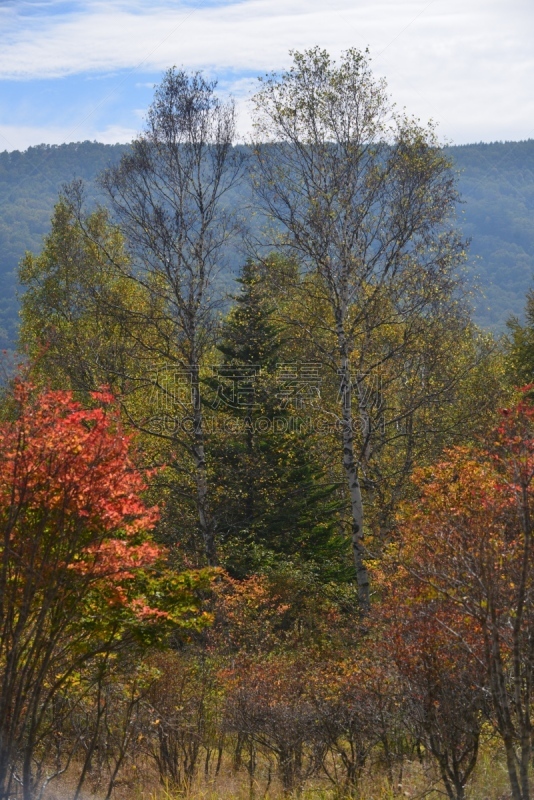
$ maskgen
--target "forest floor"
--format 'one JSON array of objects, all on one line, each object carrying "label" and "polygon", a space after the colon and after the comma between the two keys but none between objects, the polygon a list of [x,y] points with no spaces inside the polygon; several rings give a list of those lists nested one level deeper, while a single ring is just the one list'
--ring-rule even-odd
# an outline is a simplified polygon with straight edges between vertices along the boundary
[{"label": "forest floor", "polygon": [[[252,783],[245,769],[235,773],[223,769],[215,779],[198,776],[187,792],[158,786],[156,776],[150,768],[143,770],[133,767],[116,788],[112,796],[118,800],[290,800],[374,800],[443,800],[448,794],[431,764],[411,760],[405,762],[402,769],[394,778],[393,783],[381,769],[370,770],[363,775],[357,791],[350,794],[323,778],[309,779],[301,792],[285,793],[279,781],[269,771],[267,764],[258,764]],[[475,771],[466,788],[466,800],[511,800],[505,762],[502,753],[485,746],[482,751]],[[47,793],[47,800],[64,800],[70,797],[69,787],[65,785]],[[103,795],[97,791],[93,794],[85,789],[82,800],[102,800]]]}]

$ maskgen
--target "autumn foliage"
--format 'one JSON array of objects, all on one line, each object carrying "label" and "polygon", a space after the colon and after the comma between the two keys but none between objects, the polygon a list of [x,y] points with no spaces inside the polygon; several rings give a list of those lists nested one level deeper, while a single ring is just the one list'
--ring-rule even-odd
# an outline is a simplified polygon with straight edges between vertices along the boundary
[{"label": "autumn foliage", "polygon": [[[467,242],[455,219],[457,180],[432,124],[426,125],[393,107],[383,81],[372,76],[368,53],[349,48],[338,60],[316,47],[292,54],[289,69],[262,78],[252,103],[253,147],[235,146],[237,119],[232,101],[217,95],[216,80],[175,67],[165,71],[139,136],[98,179],[105,208],[88,202],[81,179],[64,186],[40,254],[23,258],[20,345],[32,383],[8,384],[0,428],[0,800],[103,800],[166,796],[204,796],[264,798],[318,791],[327,800],[444,794],[464,800],[478,780],[477,755],[493,748],[507,768],[513,800],[530,800],[534,674],[534,579],[531,529],[534,419],[529,390],[514,396],[503,348],[472,322],[470,286],[463,276]],[[251,255],[236,276],[238,252]],[[521,373],[533,374],[526,348]],[[502,787],[479,795],[496,800]]]},{"label": "autumn foliage", "polygon": [[534,408],[527,398],[528,386],[515,406],[501,411],[501,420],[482,446],[451,448],[442,462],[415,472],[414,479],[419,496],[400,513],[398,542],[389,551],[380,571],[383,601],[378,613],[386,620],[387,646],[418,706],[429,747],[434,749],[445,779],[457,785],[450,797],[463,797],[465,781],[474,767],[482,718],[489,719],[504,744],[513,800],[530,798],[529,765],[531,754],[531,714],[533,682],[532,645],[534,638],[534,558],[532,531],[534,460]]},{"label": "autumn foliage", "polygon": [[[414,471],[415,496],[400,509],[394,538],[373,566],[374,604],[364,626],[354,625],[353,594],[288,566],[239,580],[218,569],[212,588],[207,573],[169,570],[167,550],[152,539],[160,511],[143,500],[149,477],[137,468],[132,439],[124,433],[112,396],[106,391],[93,393],[87,408],[66,391],[38,391],[21,380],[15,387],[7,420],[0,426],[0,514],[2,519],[0,629],[0,786],[7,798],[17,784],[27,800],[44,786],[50,731],[59,725],[63,732],[57,755],[58,775],[71,757],[82,757],[76,732],[82,710],[96,748],[115,740],[115,763],[120,766],[128,748],[155,764],[161,781],[190,790],[204,753],[208,766],[215,751],[217,774],[229,748],[234,770],[246,770],[252,793],[262,781],[266,792],[275,776],[286,794],[301,791],[307,780],[327,780],[341,796],[361,793],[366,770],[380,770],[392,792],[400,785],[404,761],[418,752],[431,759],[450,800],[464,800],[482,742],[493,730],[503,743],[514,800],[528,800],[533,678],[531,644],[534,640],[532,534],[534,455],[534,409],[524,392],[517,404],[501,412],[499,422],[482,443],[448,449],[439,463]],[[169,642],[173,631],[190,629],[187,656],[174,652],[142,662],[145,643]],[[111,725],[98,697],[127,710],[123,730],[114,718],[113,739],[103,738],[102,720]],[[94,749],[84,753],[81,782],[94,771]],[[111,792],[117,771],[109,766]],[[204,588],[202,610],[197,588]]]},{"label": "autumn foliage", "polygon": [[93,394],[93,407],[86,409],[73,400],[71,392],[35,392],[32,386],[19,380],[14,389],[10,419],[0,425],[0,519],[3,533],[0,545],[0,796],[8,797],[16,784],[21,785],[25,799],[33,796],[43,778],[35,763],[50,711],[64,686],[87,665],[119,648],[132,636],[150,635],[161,624],[185,622],[198,605],[193,592],[199,578],[165,574],[162,562],[164,551],[149,538],[158,517],[158,508],[145,505],[142,496],[146,481],[133,461],[131,439],[123,434],[110,394],[103,392]]}]

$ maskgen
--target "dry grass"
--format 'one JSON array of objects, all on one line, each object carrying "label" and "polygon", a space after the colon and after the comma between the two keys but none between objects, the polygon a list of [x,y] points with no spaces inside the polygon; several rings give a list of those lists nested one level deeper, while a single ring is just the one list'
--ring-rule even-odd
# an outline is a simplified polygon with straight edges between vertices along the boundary
[{"label": "dry grass", "polygon": [[[150,767],[129,769],[112,796],[114,800],[288,800],[275,776],[270,779],[266,764],[259,764],[252,786],[245,769],[235,773],[223,769],[217,778],[206,779],[203,775],[198,777],[189,792],[180,792],[168,787],[158,786],[157,776]],[[392,786],[378,767],[368,771],[362,779],[357,800],[446,800],[447,796],[432,766],[412,760],[406,761]],[[480,754],[477,767],[466,791],[466,800],[507,800],[511,799],[503,754],[494,742],[485,742]],[[339,792],[325,779],[315,779],[308,782],[298,797],[302,800],[349,800],[348,796]],[[46,800],[69,800],[72,794],[66,781],[61,787],[56,785],[47,795]],[[86,790],[83,795],[83,800],[101,800],[99,795]]]},{"label": "dry grass", "polygon": [[[246,775],[223,774],[211,782],[197,782],[187,794],[161,789],[141,793],[131,800],[199,800],[279,800],[287,800],[278,781],[272,780],[266,793],[265,775],[254,781],[251,791]],[[423,766],[418,762],[408,762],[404,767],[400,783],[391,788],[385,776],[378,772],[366,774],[362,780],[357,800],[403,800],[408,797],[412,800],[444,800],[447,796],[442,785],[431,768]],[[488,747],[481,754],[477,768],[466,792],[467,800],[506,800],[510,798],[506,768],[502,755]],[[310,782],[299,796],[300,800],[349,800],[349,796],[341,794],[323,781]]]}]

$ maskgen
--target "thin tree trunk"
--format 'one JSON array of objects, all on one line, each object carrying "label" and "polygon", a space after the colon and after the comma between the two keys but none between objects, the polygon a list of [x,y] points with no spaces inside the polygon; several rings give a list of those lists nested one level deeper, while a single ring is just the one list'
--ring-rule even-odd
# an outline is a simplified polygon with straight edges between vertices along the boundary
[{"label": "thin tree trunk", "polygon": [[197,363],[193,368],[192,382],[193,396],[193,421],[194,427],[193,434],[194,442],[192,450],[195,467],[195,474],[197,497],[197,504],[200,528],[203,539],[206,558],[209,566],[217,566],[218,561],[216,543],[216,529],[215,522],[210,512],[208,500],[208,481],[205,454],[205,437],[203,427],[203,417],[201,404],[200,387]]},{"label": "thin tree trunk", "polygon": [[351,505],[352,525],[352,546],[356,573],[360,611],[362,615],[366,615],[370,609],[370,593],[368,572],[365,563],[365,549],[363,541],[363,506],[361,488],[358,472],[358,467],[354,454],[354,442],[352,404],[352,381],[346,340],[338,325],[338,339],[341,356],[340,377],[340,390],[342,406],[342,426],[343,466],[347,481]]},{"label": "thin tree trunk", "polygon": [[504,742],[508,774],[509,778],[512,795],[512,800],[529,800],[528,795],[524,797],[519,783],[517,772],[517,760],[515,750],[513,743],[510,739],[506,738]]},{"label": "thin tree trunk", "polygon": [[530,796],[529,775],[531,748],[531,739],[530,732],[522,736],[521,748],[520,769],[521,786],[522,792],[523,800],[529,800]]}]

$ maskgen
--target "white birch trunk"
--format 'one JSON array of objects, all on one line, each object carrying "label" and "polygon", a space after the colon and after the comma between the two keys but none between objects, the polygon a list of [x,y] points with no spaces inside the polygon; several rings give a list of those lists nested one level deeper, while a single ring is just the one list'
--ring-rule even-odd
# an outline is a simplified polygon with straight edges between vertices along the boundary
[{"label": "white birch trunk", "polygon": [[365,615],[370,611],[370,593],[368,572],[365,563],[365,550],[363,540],[363,524],[364,520],[361,488],[358,471],[358,466],[354,453],[354,443],[352,401],[352,382],[347,343],[342,328],[338,325],[338,339],[341,356],[340,379],[341,379],[340,390],[342,405],[342,428],[343,466],[348,486],[351,505],[352,525],[352,544],[358,590],[358,596],[361,613]]},{"label": "white birch trunk", "polygon": [[193,414],[193,421],[194,425],[192,453],[195,467],[195,474],[197,501],[197,508],[199,519],[199,525],[203,541],[206,558],[209,566],[216,566],[218,562],[215,534],[215,522],[210,512],[208,498],[208,479],[206,465],[202,407],[201,406],[200,388],[198,372],[198,366],[196,366],[193,373],[192,388],[194,409]]}]

